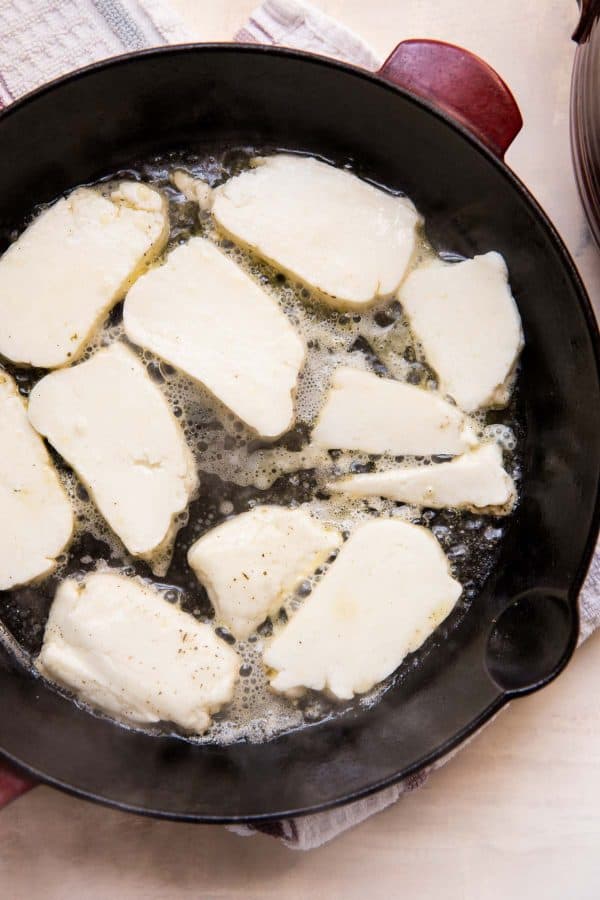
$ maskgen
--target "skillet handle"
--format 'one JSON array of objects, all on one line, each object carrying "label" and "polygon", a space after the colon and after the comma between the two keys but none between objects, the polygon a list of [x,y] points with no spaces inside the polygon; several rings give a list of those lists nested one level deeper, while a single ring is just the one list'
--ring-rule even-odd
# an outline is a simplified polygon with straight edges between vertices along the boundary
[{"label": "skillet handle", "polygon": [[5,762],[0,761],[0,810],[26,792],[36,786],[35,782],[25,776],[20,774]]},{"label": "skillet handle", "polygon": [[465,127],[501,159],[521,129],[523,122],[517,103],[507,85],[489,65],[469,51],[455,45],[433,40],[415,39],[402,42],[394,49],[379,71],[380,76],[396,85],[428,101]]}]

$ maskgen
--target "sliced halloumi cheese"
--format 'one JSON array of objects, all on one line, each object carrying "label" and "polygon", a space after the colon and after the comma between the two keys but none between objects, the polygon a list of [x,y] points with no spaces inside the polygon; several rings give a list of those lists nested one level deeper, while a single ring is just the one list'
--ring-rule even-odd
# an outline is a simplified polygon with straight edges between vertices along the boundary
[{"label": "sliced halloumi cheese", "polygon": [[211,210],[213,199],[213,189],[205,182],[182,170],[176,170],[172,174],[170,179],[174,186],[189,200],[198,204],[199,208],[204,211]]},{"label": "sliced halloumi cheese", "polygon": [[87,703],[116,717],[144,724],[169,720],[190,732],[202,733],[209,727],[211,715],[231,700],[241,661],[236,652],[216,636],[212,628],[166,601],[153,586],[116,573],[101,572],[88,575],[83,582],[69,579],[61,583],[54,598],[36,666],[45,677],[71,690]]},{"label": "sliced halloumi cheese", "polygon": [[334,371],[328,394],[312,434],[312,442],[324,448],[355,450],[376,454],[388,453],[396,455],[459,454],[477,444],[477,437],[471,424],[460,410],[443,399],[438,393],[348,367],[340,367]]},{"label": "sliced halloumi cheese", "polygon": [[29,417],[33,425],[74,469],[90,492],[103,516],[131,553],[152,562],[158,550],[164,550],[175,534],[174,518],[185,510],[198,485],[194,461],[181,429],[161,392],[133,352],[118,343],[102,349],[86,362],[48,374],[37,383],[30,396]]},{"label": "sliced halloumi cheese", "polygon": [[280,154],[254,160],[254,166],[214,189],[212,197],[212,213],[221,229],[280,269],[303,282],[337,305],[352,308],[366,307],[381,298],[390,297],[398,288],[412,259],[416,244],[416,230],[421,218],[408,198],[389,194],[363,181],[347,170],[336,168],[312,158]]},{"label": "sliced halloumi cheese", "polygon": [[92,189],[79,188],[41,213],[0,258],[0,354],[18,363],[50,368],[61,366],[75,359],[84,346],[93,329],[124,292],[144,266],[162,250],[168,237],[169,229],[165,203],[158,192],[142,184],[124,181],[109,198]]},{"label": "sliced halloumi cheese", "polygon": [[70,540],[73,528],[73,515],[70,503],[62,487],[42,440],[29,423],[25,403],[18,393],[15,383],[6,372],[0,370],[0,520],[3,524],[0,545],[0,591],[26,583],[51,571],[56,566],[56,558],[63,551]]},{"label": "sliced halloumi cheese", "polygon": [[493,510],[498,514],[508,514],[515,500],[515,488],[513,480],[503,467],[501,449],[497,444],[487,443],[448,462],[422,467],[406,467],[381,472],[353,475],[333,481],[326,486],[330,492],[343,493],[355,498],[379,496],[413,505],[434,508],[466,508],[477,511]]},{"label": "sliced halloumi cheese", "polygon": [[451,575],[447,559],[432,533],[424,528],[393,519],[379,519],[360,526],[354,531],[321,581],[288,623],[271,641],[264,652],[264,663],[272,672],[269,683],[278,692],[295,694],[306,688],[326,692],[342,700],[367,691],[392,673],[408,653],[416,650],[452,610],[462,591],[461,585]]},{"label": "sliced halloumi cheese", "polygon": [[198,578],[206,588],[219,620],[240,640],[247,638],[267,617],[279,609],[286,594],[292,591],[303,579],[312,574],[342,543],[342,536],[336,529],[324,526],[303,510],[270,505],[260,506],[227,520],[201,537],[188,551],[188,560]]},{"label": "sliced halloumi cheese", "polygon": [[273,438],[288,430],[294,422],[294,393],[299,372],[305,357],[304,344],[283,312],[268,294],[223,253],[206,239],[196,237],[172,250],[164,264],[143,275],[129,291],[124,308],[124,322],[127,335],[134,342],[149,349],[202,383],[235,414],[264,437]]},{"label": "sliced halloumi cheese", "polygon": [[439,378],[440,390],[452,397],[462,409],[470,413],[481,407],[506,405],[510,396],[509,380],[523,345],[523,337],[520,316],[508,282],[508,273],[504,259],[499,253],[491,252],[455,264],[436,259],[412,272],[401,287],[400,300],[415,335],[421,343],[428,362]]}]

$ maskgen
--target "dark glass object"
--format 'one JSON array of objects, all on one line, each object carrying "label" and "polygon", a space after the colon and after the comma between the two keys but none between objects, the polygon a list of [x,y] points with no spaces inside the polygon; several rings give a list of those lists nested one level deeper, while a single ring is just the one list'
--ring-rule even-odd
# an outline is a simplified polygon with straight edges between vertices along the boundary
[{"label": "dark glass object", "polygon": [[600,0],[582,0],[580,20],[572,38],[578,43],[572,77],[571,94],[571,142],[574,166],[579,193],[596,243],[600,246],[600,37]]}]

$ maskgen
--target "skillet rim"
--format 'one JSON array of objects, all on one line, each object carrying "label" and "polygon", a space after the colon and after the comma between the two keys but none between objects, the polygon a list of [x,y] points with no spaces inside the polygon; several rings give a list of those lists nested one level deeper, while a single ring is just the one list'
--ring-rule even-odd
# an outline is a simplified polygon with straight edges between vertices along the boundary
[{"label": "skillet rim", "polygon": [[[600,383],[600,328],[584,283],[562,238],[543,208],[509,166],[463,125],[430,102],[395,84],[377,72],[317,54],[267,45],[227,42],[187,42],[134,51],[98,61],[56,78],[29,92],[0,111],[0,138],[3,121],[40,97],[99,70],[134,64],[140,59],[201,52],[216,53],[266,54],[271,56],[295,59],[308,64],[333,68],[375,84],[379,88],[401,95],[406,101],[424,109],[458,134],[494,167],[531,209],[548,236],[572,285],[585,321],[592,346],[597,378]],[[573,615],[570,640],[560,661],[547,676],[523,688],[506,690],[498,686],[499,696],[451,738],[404,769],[391,776],[333,800],[298,809],[238,816],[225,816],[188,813],[171,813],[105,797],[57,779],[26,764],[0,747],[0,761],[4,760],[36,781],[77,797],[122,811],[159,819],[204,824],[265,823],[327,811],[371,795],[434,765],[486,724],[514,698],[532,693],[544,687],[558,676],[569,662],[578,643],[579,629],[579,606],[577,600],[591,561],[600,529],[600,460],[598,460],[596,493],[589,532],[580,557],[580,561],[565,598]]]}]

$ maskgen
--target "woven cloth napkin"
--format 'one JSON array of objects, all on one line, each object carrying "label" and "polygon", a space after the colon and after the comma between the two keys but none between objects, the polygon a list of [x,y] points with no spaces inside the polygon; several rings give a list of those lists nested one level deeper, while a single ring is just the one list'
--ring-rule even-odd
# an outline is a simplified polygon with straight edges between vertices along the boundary
[{"label": "woven cloth napkin", "polygon": [[[57,76],[100,59],[141,48],[188,41],[190,36],[184,24],[166,0],[0,0],[0,106],[5,106],[24,93]],[[309,51],[347,61],[374,71],[381,63],[363,41],[313,6],[296,0],[266,0],[250,17],[233,39],[241,42],[277,44]],[[260,830],[276,836],[292,849],[309,849],[319,846],[397,801],[401,795],[422,785],[432,770],[446,763],[457,749],[430,768],[374,795],[332,811],[260,826]],[[582,642],[600,623],[600,553],[598,549],[580,597]],[[252,835],[257,829],[245,826],[229,826],[237,834]]]}]

